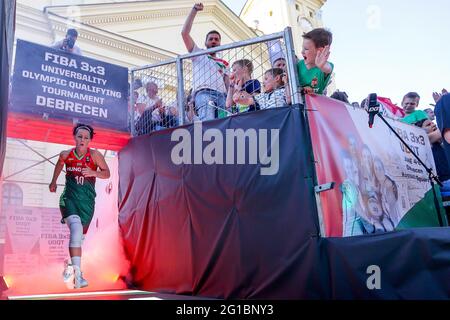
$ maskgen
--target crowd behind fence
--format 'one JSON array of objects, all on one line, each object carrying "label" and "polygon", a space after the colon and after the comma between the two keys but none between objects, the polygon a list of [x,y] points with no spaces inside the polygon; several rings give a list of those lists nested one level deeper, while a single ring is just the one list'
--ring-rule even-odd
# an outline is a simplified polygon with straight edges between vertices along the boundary
[{"label": "crowd behind fence", "polygon": [[[287,28],[282,32],[204,50],[200,50],[160,63],[132,69],[131,74],[129,125],[132,135],[136,136],[167,128],[171,128],[201,120],[201,121],[227,117],[234,114],[273,107],[279,107],[293,103],[300,103],[301,98],[297,84],[296,61],[291,29]],[[193,63],[194,59],[207,59],[218,65],[226,81],[222,82],[216,75],[209,72],[207,63]],[[208,81],[220,94],[219,99],[208,100],[209,96],[204,94],[208,89],[198,85],[203,81]],[[251,102],[241,103],[249,98]],[[241,97],[238,92],[245,92]],[[280,68],[273,68],[280,65]]]}]

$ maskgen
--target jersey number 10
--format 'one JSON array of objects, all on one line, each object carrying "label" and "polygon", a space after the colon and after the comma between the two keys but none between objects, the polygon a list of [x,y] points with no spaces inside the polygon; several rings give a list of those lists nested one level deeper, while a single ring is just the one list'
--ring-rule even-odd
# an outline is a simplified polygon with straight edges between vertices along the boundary
[{"label": "jersey number 10", "polygon": [[75,177],[77,184],[82,185],[84,185],[84,176],[75,176]]}]

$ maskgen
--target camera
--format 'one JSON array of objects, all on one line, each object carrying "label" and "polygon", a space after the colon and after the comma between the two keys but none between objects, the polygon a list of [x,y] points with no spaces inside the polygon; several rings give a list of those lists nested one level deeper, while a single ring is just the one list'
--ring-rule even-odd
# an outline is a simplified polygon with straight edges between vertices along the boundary
[{"label": "camera", "polygon": [[75,39],[71,37],[68,37],[64,40],[66,40],[65,43],[66,41],[66,46],[71,49],[74,47],[76,39],[75,41]]}]

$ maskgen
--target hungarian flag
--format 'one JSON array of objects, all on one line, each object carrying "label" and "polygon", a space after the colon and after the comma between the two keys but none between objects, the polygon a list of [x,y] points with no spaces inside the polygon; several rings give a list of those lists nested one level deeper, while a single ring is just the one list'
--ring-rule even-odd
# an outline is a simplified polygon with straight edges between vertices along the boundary
[{"label": "hungarian flag", "polygon": [[210,55],[208,55],[208,58],[213,60],[219,67],[219,72],[222,73],[226,72],[227,68],[229,67],[229,63],[225,60],[217,57],[214,57]]},{"label": "hungarian flag", "polygon": [[393,103],[389,98],[379,97],[378,96],[378,100],[382,105],[384,110],[383,114],[395,119],[403,118],[405,115],[405,113],[403,109]]}]

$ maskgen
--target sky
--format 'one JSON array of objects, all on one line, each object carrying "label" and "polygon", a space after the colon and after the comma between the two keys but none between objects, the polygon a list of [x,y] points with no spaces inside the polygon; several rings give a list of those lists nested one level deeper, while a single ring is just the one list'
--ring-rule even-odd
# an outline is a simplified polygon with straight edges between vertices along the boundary
[{"label": "sky", "polygon": [[[407,92],[416,91],[421,97],[419,109],[425,109],[433,102],[432,92],[445,88],[450,89],[450,41],[443,39],[449,39],[450,25],[450,1],[446,0],[328,0],[322,9],[322,17],[324,24],[333,34],[333,42],[331,49],[330,61],[334,63],[337,89],[348,92],[350,102],[361,101],[370,93],[376,93],[381,96],[390,98],[393,102],[400,105],[402,98]],[[238,14],[246,0],[222,0],[226,5]]]},{"label": "sky", "polygon": [[226,5],[238,15],[239,15],[240,12],[242,8],[246,2],[246,0],[222,0]]}]

